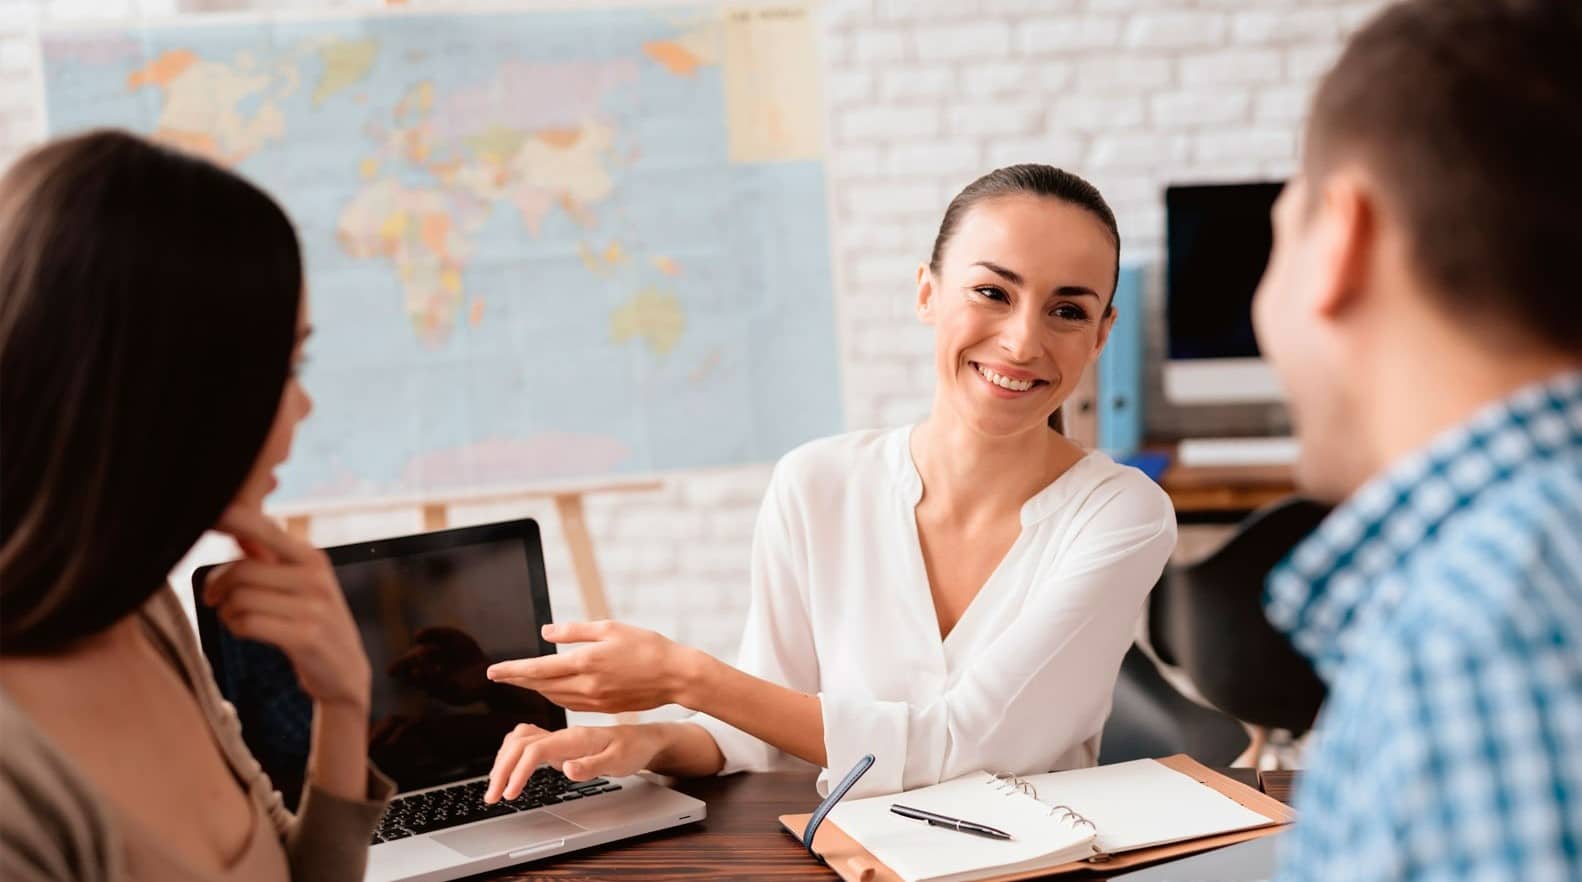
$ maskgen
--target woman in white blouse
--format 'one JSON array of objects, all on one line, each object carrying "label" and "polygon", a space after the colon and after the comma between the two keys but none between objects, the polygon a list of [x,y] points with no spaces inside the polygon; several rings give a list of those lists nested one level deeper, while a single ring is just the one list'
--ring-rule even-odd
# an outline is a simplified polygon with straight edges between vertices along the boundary
[{"label": "woman in white blouse", "polygon": [[750,613],[737,667],[633,626],[607,621],[545,626],[550,641],[585,645],[557,655],[496,664],[490,678],[537,690],[568,709],[624,713],[677,703],[700,713],[684,722],[570,728],[553,734],[524,724],[504,740],[491,777],[488,801],[519,794],[532,769],[549,762],[577,780],[649,769],[682,776],[769,769],[804,761],[823,768],[821,791],[865,753],[878,759],[852,795],[880,794],[925,785],[980,769],[1023,774],[1093,765],[1119,665],[1148,594],[1175,543],[1175,519],[1168,497],[1142,473],[1081,449],[1054,430],[1055,413],[1101,350],[1113,322],[1119,239],[1113,214],[1091,184],[1049,166],[1021,165],[994,171],[968,186],[947,208],[929,262],[918,268],[916,312],[935,329],[937,388],[928,420],[910,428],[857,432],[812,442],[788,454],[775,468],[753,539]]}]

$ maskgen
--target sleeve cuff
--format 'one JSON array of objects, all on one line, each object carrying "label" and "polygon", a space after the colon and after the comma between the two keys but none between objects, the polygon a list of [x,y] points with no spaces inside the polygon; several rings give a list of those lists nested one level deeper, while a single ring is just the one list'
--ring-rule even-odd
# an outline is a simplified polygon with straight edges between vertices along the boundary
[{"label": "sleeve cuff", "polygon": [[819,694],[822,710],[827,767],[820,775],[817,787],[821,796],[827,796],[834,782],[838,781],[864,756],[871,753],[876,758],[873,766],[847,795],[845,799],[857,799],[903,791],[907,756],[909,718],[907,704],[899,702],[888,702],[847,694],[823,692]]},{"label": "sleeve cuff", "polygon": [[724,764],[718,774],[725,775],[746,771],[770,771],[797,768],[809,768],[807,764],[785,754],[759,739],[708,715],[696,714],[686,720],[703,728],[714,740],[724,759]]},{"label": "sleeve cuff", "polygon": [[395,789],[395,784],[376,769],[369,766],[364,799],[351,800],[331,794],[310,783],[305,791],[287,841],[293,880],[335,880],[361,878],[365,869],[369,841]]}]

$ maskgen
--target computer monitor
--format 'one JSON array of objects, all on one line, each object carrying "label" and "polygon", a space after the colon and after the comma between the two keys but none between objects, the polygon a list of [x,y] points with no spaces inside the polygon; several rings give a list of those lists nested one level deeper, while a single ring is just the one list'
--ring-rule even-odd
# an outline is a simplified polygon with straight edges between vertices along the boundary
[{"label": "computer monitor", "polygon": [[1278,181],[1229,184],[1170,186],[1166,191],[1167,249],[1166,294],[1167,359],[1163,375],[1165,398],[1180,405],[1278,402],[1282,397],[1273,372],[1260,357],[1251,319],[1251,302],[1268,261],[1273,239],[1270,211],[1284,184]]}]

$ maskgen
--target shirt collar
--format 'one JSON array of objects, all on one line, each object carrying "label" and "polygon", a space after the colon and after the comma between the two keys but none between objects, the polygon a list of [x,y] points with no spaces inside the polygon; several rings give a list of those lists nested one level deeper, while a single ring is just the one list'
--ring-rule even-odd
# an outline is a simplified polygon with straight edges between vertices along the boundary
[{"label": "shirt collar", "polygon": [[[1085,485],[1073,477],[1085,470],[1100,467],[1106,463],[1114,464],[1110,457],[1093,449],[1025,502],[1020,511],[1020,526],[1027,528],[1048,518],[1081,493]],[[909,509],[915,509],[923,495],[923,483],[910,450],[910,439],[916,425],[908,425],[894,430],[890,436],[888,457],[896,488]]]},{"label": "shirt collar", "polygon": [[1582,452],[1582,372],[1569,372],[1525,387],[1483,410],[1372,480],[1336,510],[1271,573],[1265,591],[1265,609],[1270,622],[1290,635],[1296,647],[1315,661],[1321,675],[1331,680],[1348,654],[1362,625],[1391,608],[1398,592],[1380,588],[1384,576],[1400,568],[1458,512],[1470,508],[1485,490],[1505,481],[1524,466],[1550,459],[1565,451]]}]

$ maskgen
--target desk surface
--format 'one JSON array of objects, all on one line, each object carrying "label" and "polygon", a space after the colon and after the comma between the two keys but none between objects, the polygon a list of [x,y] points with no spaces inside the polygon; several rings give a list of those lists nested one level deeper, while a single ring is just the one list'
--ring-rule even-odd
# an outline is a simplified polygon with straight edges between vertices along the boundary
[{"label": "desk surface", "polygon": [[1160,478],[1160,484],[1170,496],[1177,512],[1184,521],[1225,519],[1234,521],[1249,512],[1295,493],[1293,470],[1288,466],[1207,467],[1182,465],[1173,461]]},{"label": "desk surface", "polygon": [[[519,882],[542,880],[765,880],[836,880],[835,874],[812,860],[795,840],[781,830],[777,820],[780,814],[808,811],[818,802],[812,773],[767,773],[679,781],[673,786],[708,803],[708,818],[701,823],[572,854],[478,878]],[[1256,773],[1250,769],[1222,769],[1218,770],[1256,788]],[[1084,875],[1083,882],[1091,882],[1100,877]]]}]

